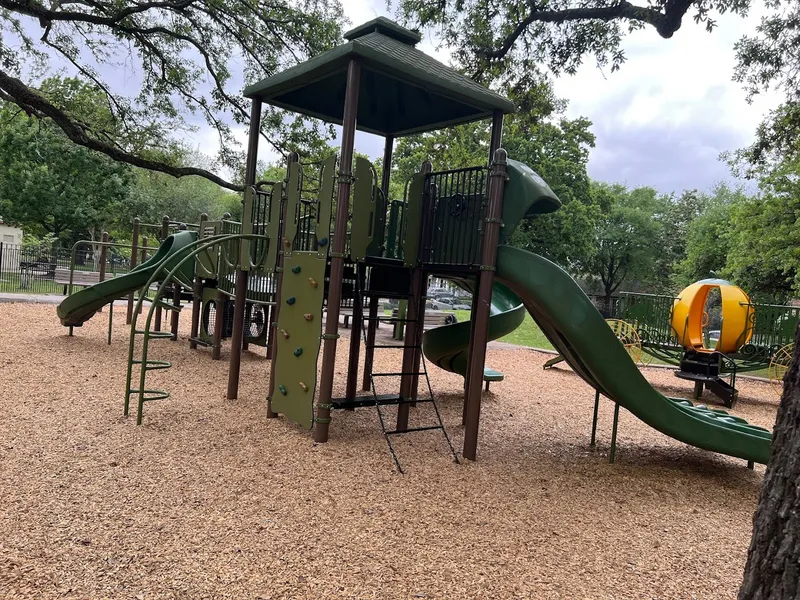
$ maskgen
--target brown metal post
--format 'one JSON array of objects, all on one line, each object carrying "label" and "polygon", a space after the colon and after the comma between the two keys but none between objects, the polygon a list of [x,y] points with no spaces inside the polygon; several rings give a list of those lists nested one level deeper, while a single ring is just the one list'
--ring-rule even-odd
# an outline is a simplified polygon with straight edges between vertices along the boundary
[{"label": "brown metal post", "polygon": [[474,461],[476,458],[481,402],[482,375],[485,365],[486,346],[488,339],[489,311],[490,307],[501,221],[504,185],[506,175],[507,153],[499,148],[495,153],[494,161],[490,172],[488,208],[484,226],[484,237],[481,252],[481,275],[477,291],[476,308],[476,320],[470,345],[471,349],[468,371],[472,373],[466,393],[466,417],[463,456]]},{"label": "brown metal post", "polygon": [[[412,343],[414,355],[412,369],[414,373],[419,373],[422,354],[422,341],[424,332],[424,328],[426,305],[428,282],[428,273],[422,272],[422,281],[420,287],[421,295],[418,299],[419,305],[416,318],[417,320],[416,337]],[[418,391],[419,375],[416,374],[412,376],[411,391],[411,396],[412,400],[416,400]]]},{"label": "brown metal post", "polygon": [[[190,349],[197,349],[197,339],[199,335],[199,329],[201,314],[203,283],[198,271],[196,270],[193,284],[192,310],[190,338]],[[202,238],[205,224],[208,217],[207,213],[201,213],[199,223],[198,237]]]},{"label": "brown metal post", "polygon": [[[137,264],[138,254],[138,245],[140,221],[139,217],[134,218],[132,236],[132,243],[130,263],[130,267],[131,271]],[[128,297],[127,313],[126,318],[126,324],[131,324],[132,320],[134,304],[134,293],[130,293]]]},{"label": "brown metal post", "polygon": [[[107,250],[108,249],[107,245],[109,238],[109,233],[103,230],[101,237],[101,241],[103,244],[100,249],[99,266],[99,281],[101,282],[105,280],[106,272]],[[113,310],[113,301],[112,301],[110,310]],[[102,313],[102,307],[97,311]]]},{"label": "brown metal post", "polygon": [[[267,418],[275,418],[279,415],[271,410],[271,401],[275,388],[275,377],[278,353],[277,349],[278,337],[274,330],[279,316],[283,274],[284,254],[281,248],[277,257],[276,281],[275,301],[271,311],[271,334],[270,373],[267,408]],[[289,168],[291,164],[299,161],[298,153],[292,152],[288,155],[286,173],[282,197],[282,205],[281,223],[285,224],[287,216],[286,211],[288,207],[287,196],[289,177]],[[270,243],[280,243],[283,233],[281,228],[278,240],[270,240]]]},{"label": "brown metal post", "polygon": [[[227,399],[236,399],[238,395],[241,356],[243,348],[244,332],[244,320],[247,298],[250,256],[243,251],[247,245],[242,239],[239,250],[239,267],[237,271],[235,287],[233,325],[231,340],[231,353],[229,367],[227,395]],[[257,97],[252,100],[251,108],[248,150],[244,183],[246,187],[255,185],[257,164],[258,146],[260,131],[261,108],[262,100]],[[247,219],[252,219],[252,215],[242,215],[242,223]],[[245,269],[240,268],[245,261],[249,261]]]},{"label": "brown metal post", "polygon": [[352,323],[349,353],[348,370],[346,385],[346,398],[355,398],[358,378],[359,359],[361,344],[361,337],[363,322],[363,288],[365,280],[366,270],[365,265],[361,264],[355,264],[355,274],[358,283],[356,289],[361,290],[362,294],[354,294],[353,305]]},{"label": "brown metal post", "polygon": [[[162,219],[162,226],[161,226],[159,242],[162,243],[166,238],[169,232],[169,217],[165,215]],[[155,309],[154,322],[155,320],[154,331],[161,331],[162,325],[162,307],[158,304]]]},{"label": "brown metal post", "polygon": [[325,333],[323,337],[323,353],[314,437],[316,442],[327,442],[329,429],[331,401],[335,367],[344,260],[352,171],[353,152],[360,84],[361,64],[352,58],[348,65],[344,108],[342,137],[338,184],[337,207],[333,243],[330,254],[331,264]]},{"label": "brown metal post", "polygon": [[179,283],[173,283],[173,306],[177,308],[171,312],[170,319],[170,330],[172,334],[171,341],[177,341],[178,337],[179,317],[180,314],[178,310],[181,305],[181,294],[182,288]]},{"label": "brown metal post", "polygon": [[[367,336],[365,352],[364,371],[362,383],[362,390],[366,391],[370,390],[371,384],[371,375],[374,359],[374,348],[376,333],[379,323],[377,322],[379,302],[378,296],[370,298],[367,329]],[[392,162],[394,138],[393,136],[386,136],[385,141],[383,160],[383,168],[381,182],[381,190],[388,206],[390,201],[389,194],[389,188]]]},{"label": "brown metal post", "polygon": [[[414,346],[418,337],[418,332],[421,325],[418,319],[420,308],[420,301],[422,297],[423,271],[421,267],[416,267],[413,271],[411,277],[411,288],[406,318],[408,319],[405,335],[406,346],[403,352],[401,373],[412,373],[415,356]],[[408,426],[410,404],[404,403],[398,405],[396,430],[405,431]],[[400,392],[400,400],[412,400],[413,375],[405,375],[401,377]]]},{"label": "brown metal post", "polygon": [[[495,156],[495,152],[501,147],[503,131],[503,113],[498,110],[493,113],[490,140],[490,145],[488,157],[489,166],[491,167]],[[477,293],[480,283],[482,272],[479,272],[476,278],[475,286],[473,290],[473,300],[471,305],[470,324],[470,339],[473,339],[475,334],[474,329],[477,316],[477,304],[476,299]],[[466,390],[469,389],[471,373],[469,369],[465,375],[464,387],[465,395],[462,417],[462,425],[466,425],[467,411]],[[471,364],[472,358],[473,346],[469,345],[468,352],[467,364]],[[481,381],[483,378],[483,372],[479,373]]]},{"label": "brown metal post", "polygon": [[[141,261],[144,264],[147,260],[148,240],[148,236],[142,236],[142,244],[140,249]],[[150,291],[144,288],[143,287],[140,293],[144,296]],[[142,306],[140,306],[138,314],[141,314],[142,310]]]}]

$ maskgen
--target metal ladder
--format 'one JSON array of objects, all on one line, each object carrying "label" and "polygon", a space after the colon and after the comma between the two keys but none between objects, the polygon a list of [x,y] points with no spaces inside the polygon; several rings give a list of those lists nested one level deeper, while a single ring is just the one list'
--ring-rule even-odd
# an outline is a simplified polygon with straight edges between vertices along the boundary
[{"label": "metal ladder", "polygon": [[[150,371],[167,369],[173,365],[169,361],[148,359],[149,343],[151,339],[173,339],[172,333],[145,329],[137,329],[138,310],[134,310],[134,314],[132,320],[126,381],[126,393],[124,405],[124,416],[129,416],[130,402],[131,396],[138,395],[137,408],[137,425],[142,425],[143,407],[146,402],[170,398],[170,394],[167,390],[151,389],[145,388],[146,374]],[[171,304],[161,299],[150,299],[145,294],[142,299],[151,302],[167,311],[181,311],[183,306]],[[133,365],[140,365],[138,387],[132,388]],[[135,359],[135,343],[138,335],[142,337],[141,359]]]},{"label": "metal ladder", "polygon": [[[389,451],[399,472],[403,475],[404,471],[391,441],[392,436],[415,432],[433,430],[441,430],[456,464],[460,462],[442,420],[440,412],[433,392],[428,373],[426,360],[419,344],[368,344],[366,330],[363,323],[372,320],[397,323],[408,323],[416,320],[391,317],[378,317],[371,319],[362,315],[361,324],[361,330],[364,342],[366,348],[404,350],[409,348],[418,349],[420,353],[422,371],[402,372],[370,373],[370,385],[373,396],[372,400],[377,412],[382,432],[386,440]],[[409,427],[403,430],[387,430],[384,415],[380,406],[395,405],[399,406],[405,404],[414,406],[418,403],[430,403],[433,408],[437,424],[433,425],[417,427]],[[379,396],[377,392],[376,378],[400,376],[424,377],[428,388],[429,397],[421,399],[405,399],[399,396],[387,395]],[[360,296],[364,307],[364,297],[357,277],[357,292]]]}]

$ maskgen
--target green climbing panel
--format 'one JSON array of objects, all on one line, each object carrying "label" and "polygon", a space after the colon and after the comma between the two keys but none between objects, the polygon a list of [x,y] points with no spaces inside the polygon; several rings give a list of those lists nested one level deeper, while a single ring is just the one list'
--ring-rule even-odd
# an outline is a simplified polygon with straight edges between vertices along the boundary
[{"label": "green climbing panel", "polygon": [[426,173],[420,172],[414,174],[409,182],[403,218],[403,227],[400,245],[402,252],[405,267],[416,267],[418,261],[422,219],[422,213],[425,185]]},{"label": "green climbing panel", "polygon": [[[217,279],[219,264],[219,249],[215,245],[198,253],[195,258],[195,265],[197,277]],[[199,235],[200,238],[205,239],[219,234],[222,228],[222,221],[205,221]]]},{"label": "green climbing panel", "polygon": [[321,344],[324,281],[327,258],[318,258],[317,252],[295,252],[285,255],[281,294],[281,304],[277,326],[277,353],[274,373],[275,383],[272,399],[272,410],[307,429],[312,429],[314,414],[314,401],[317,377],[317,360]]}]

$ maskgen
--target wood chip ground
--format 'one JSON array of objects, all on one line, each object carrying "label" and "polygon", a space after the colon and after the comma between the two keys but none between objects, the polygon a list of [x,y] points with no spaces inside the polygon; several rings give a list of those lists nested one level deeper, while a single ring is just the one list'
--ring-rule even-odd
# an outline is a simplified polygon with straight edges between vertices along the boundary
[{"label": "wood chip ground", "polygon": [[[484,398],[478,463],[453,464],[440,431],[398,436],[395,445],[407,475],[396,474],[373,409],[334,413],[329,444],[315,446],[310,435],[282,419],[265,419],[268,366],[261,348],[244,356],[240,400],[225,401],[228,348],[219,362],[212,361],[208,350],[189,351],[184,317],[180,342],[155,341],[151,357],[173,361],[173,368],[153,374],[148,381],[171,392],[172,398],[147,405],[143,427],[122,416],[128,334],[122,307],[116,309],[113,344],[105,345],[105,312],[68,337],[50,305],[0,304],[0,598],[222,599],[549,598],[734,598],[741,578],[763,467],[747,470],[744,462],[699,450],[664,437],[622,410],[616,464],[607,464],[613,404],[602,401],[597,449],[588,447],[594,392],[568,369],[541,370],[548,356],[526,349],[489,349],[487,364],[507,374]],[[769,384],[740,380],[741,398],[734,413],[771,428],[779,399]],[[458,450],[462,445],[460,377],[430,369],[447,427]],[[648,369],[645,375],[661,390],[672,395],[690,395],[691,385],[662,370]],[[375,369],[399,369],[399,352],[379,350]],[[336,393],[344,392],[346,343],[340,343]],[[431,422],[423,405],[411,412],[418,425]]]}]

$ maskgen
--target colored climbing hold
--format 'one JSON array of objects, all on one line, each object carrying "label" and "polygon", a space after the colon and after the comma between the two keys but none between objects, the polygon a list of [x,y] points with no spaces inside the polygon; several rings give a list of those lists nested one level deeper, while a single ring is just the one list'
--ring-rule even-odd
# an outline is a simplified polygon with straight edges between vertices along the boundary
[{"label": "colored climbing hold", "polygon": [[280,329],[281,333],[285,339],[289,339],[290,335],[289,334],[285,329]]},{"label": "colored climbing hold", "polygon": [[304,315],[304,319],[309,322],[313,320],[313,315],[310,313],[305,313]]},{"label": "colored climbing hold", "polygon": [[278,387],[281,394],[285,396],[288,392],[285,386],[281,385],[278,386]]},{"label": "colored climbing hold", "polygon": [[312,287],[313,288],[317,288],[318,284],[316,280],[310,277],[308,279],[310,284]]},{"label": "colored climbing hold", "polygon": [[286,302],[288,305],[292,305],[295,304],[296,300],[295,297],[291,296],[292,297],[287,298]]},{"label": "colored climbing hold", "polygon": [[321,247],[325,247],[328,243],[328,238],[322,238],[318,240],[318,245]]},{"label": "colored climbing hold", "polygon": [[308,385],[301,381],[300,383],[299,381],[299,385],[303,392],[307,392],[309,388]]},{"label": "colored climbing hold", "polygon": [[303,351],[302,347],[299,347],[294,350],[294,355],[297,357],[301,356],[303,352]]},{"label": "colored climbing hold", "polygon": [[291,269],[294,274],[299,274],[301,271],[301,267],[299,264]]}]

